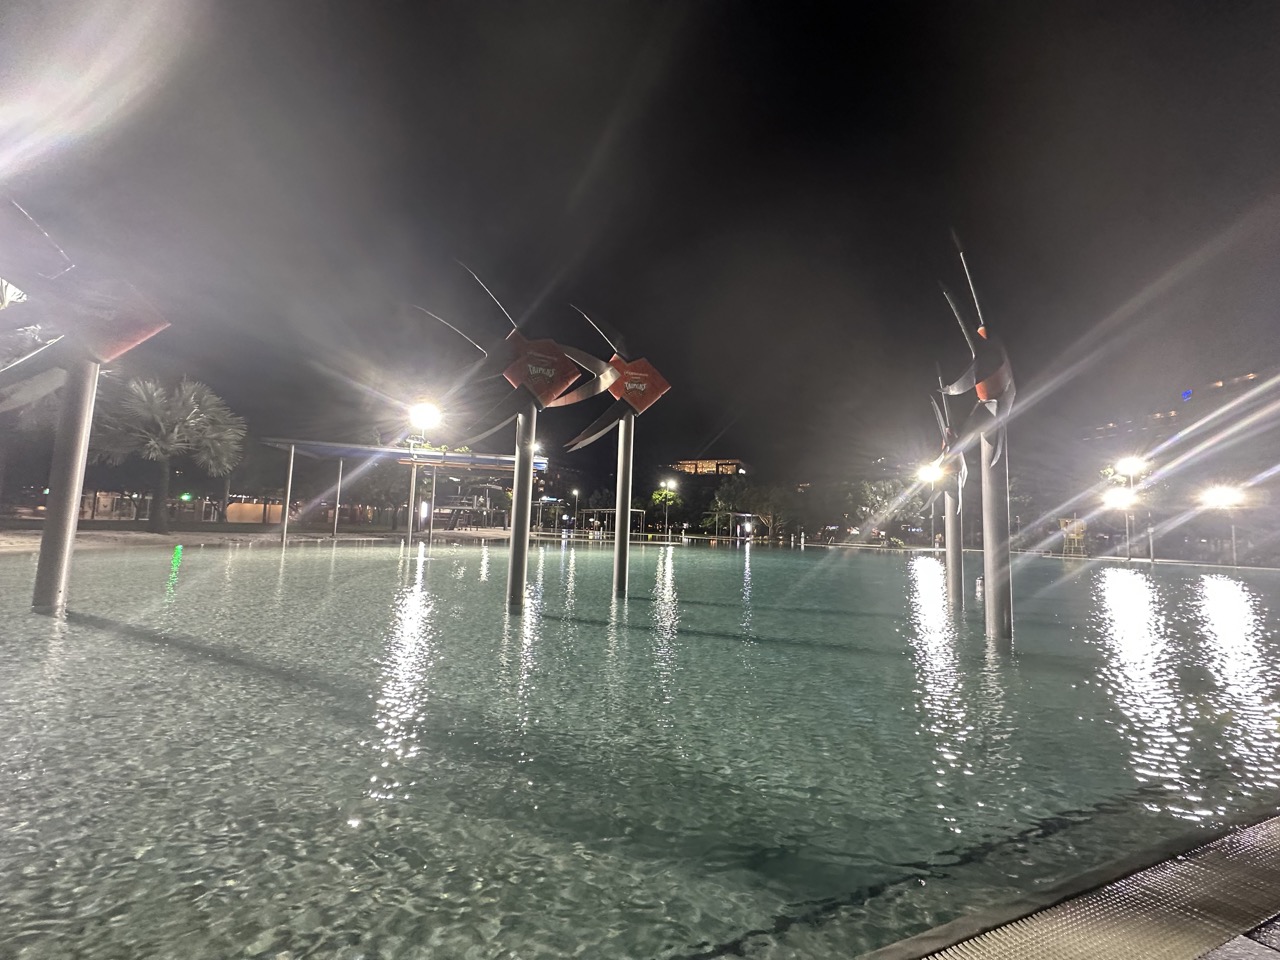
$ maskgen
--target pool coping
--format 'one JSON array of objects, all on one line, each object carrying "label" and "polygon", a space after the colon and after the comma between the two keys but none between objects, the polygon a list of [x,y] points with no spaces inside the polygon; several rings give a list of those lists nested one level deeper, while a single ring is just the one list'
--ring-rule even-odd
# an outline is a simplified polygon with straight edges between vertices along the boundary
[{"label": "pool coping", "polygon": [[[1187,833],[1174,837],[1129,856],[1110,861],[1071,877],[1037,894],[1029,894],[1007,903],[973,912],[912,936],[859,955],[857,960],[921,960],[1089,893],[1118,883],[1134,875],[1180,857],[1234,834],[1239,833],[1280,816],[1280,801],[1257,805],[1227,818],[1217,829],[1204,833]],[[1243,935],[1248,930],[1237,930],[1236,934]]]}]

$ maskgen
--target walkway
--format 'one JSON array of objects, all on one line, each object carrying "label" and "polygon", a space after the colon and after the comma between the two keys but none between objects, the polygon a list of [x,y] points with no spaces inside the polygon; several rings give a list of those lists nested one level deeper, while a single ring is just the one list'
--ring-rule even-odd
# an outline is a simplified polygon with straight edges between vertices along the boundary
[{"label": "walkway", "polygon": [[864,956],[865,960],[1169,960],[1280,960],[1280,816],[1225,835],[1200,847],[1051,906],[1029,911],[1023,917],[998,926],[968,917]]}]

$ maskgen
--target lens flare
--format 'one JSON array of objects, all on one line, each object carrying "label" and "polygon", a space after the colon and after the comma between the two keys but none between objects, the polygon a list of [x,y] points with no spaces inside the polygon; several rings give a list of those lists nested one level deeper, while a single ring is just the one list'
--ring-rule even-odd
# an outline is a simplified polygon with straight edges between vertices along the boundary
[{"label": "lens flare", "polygon": [[4,23],[4,69],[0,73],[0,182],[50,161],[54,153],[117,122],[143,102],[170,70],[194,32],[199,8],[195,0],[85,0],[52,4],[6,4]]}]

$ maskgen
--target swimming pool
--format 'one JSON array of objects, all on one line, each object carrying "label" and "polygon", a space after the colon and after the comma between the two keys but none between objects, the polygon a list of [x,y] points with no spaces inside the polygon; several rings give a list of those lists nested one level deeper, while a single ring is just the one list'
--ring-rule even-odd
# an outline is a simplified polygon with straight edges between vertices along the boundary
[{"label": "swimming pool", "polygon": [[0,556],[5,641],[0,646],[0,906],[0,954],[27,957],[514,958],[845,957],[1025,893],[1273,798],[1280,778],[1280,688],[1272,574],[1034,560],[1017,571],[1017,656],[1001,656],[983,639],[971,563],[966,618],[958,628],[946,611],[943,569],[935,557],[749,547],[646,547],[633,553],[629,600],[611,601],[608,548],[534,544],[527,615],[504,614],[506,549],[436,546],[433,556],[381,546],[84,551],[76,555],[70,616],[64,624],[27,613],[34,557]]}]

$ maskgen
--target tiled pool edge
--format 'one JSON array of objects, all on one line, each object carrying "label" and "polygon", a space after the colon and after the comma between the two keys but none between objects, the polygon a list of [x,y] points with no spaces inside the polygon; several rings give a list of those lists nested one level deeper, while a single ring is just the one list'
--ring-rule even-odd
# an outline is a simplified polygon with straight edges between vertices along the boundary
[{"label": "tiled pool edge", "polygon": [[[1267,827],[1280,831],[1280,803],[1259,806],[1231,818],[1219,829],[1208,834],[1184,835],[1151,847],[1137,855],[1116,860],[1075,876],[1035,896],[1028,896],[998,907],[966,915],[916,935],[860,955],[859,960],[918,960],[946,953],[962,944],[969,948],[965,955],[977,958],[983,956],[980,943],[968,943],[1019,922],[1033,922],[1035,917],[1075,899],[1114,885],[1177,859],[1197,855],[1229,838]],[[1276,905],[1271,914],[1224,936],[1219,943],[1211,944],[1203,952],[1188,954],[1188,960],[1211,950],[1237,935],[1243,935],[1280,911],[1280,889],[1278,885],[1275,895]]]}]

